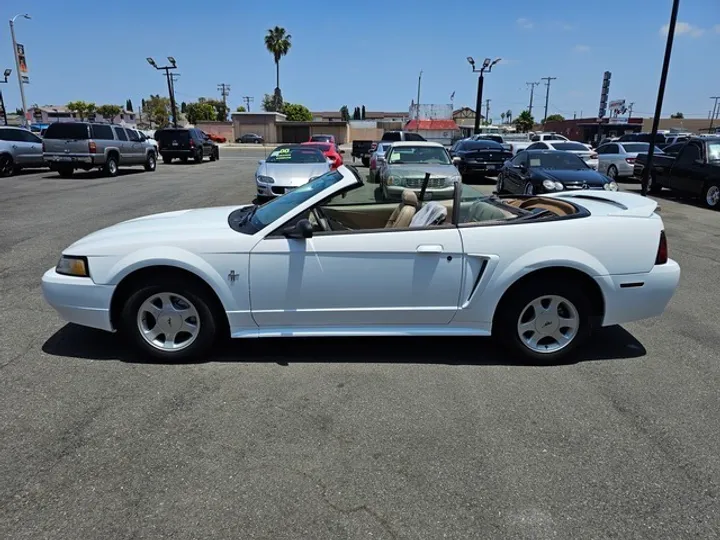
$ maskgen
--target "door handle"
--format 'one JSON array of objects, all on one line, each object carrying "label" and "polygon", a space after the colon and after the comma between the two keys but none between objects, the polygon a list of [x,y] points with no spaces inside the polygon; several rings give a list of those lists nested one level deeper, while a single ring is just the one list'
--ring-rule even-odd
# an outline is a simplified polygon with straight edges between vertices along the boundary
[{"label": "door handle", "polygon": [[443,252],[443,245],[433,244],[435,245],[420,245],[416,248],[417,253],[421,253],[438,254]]}]

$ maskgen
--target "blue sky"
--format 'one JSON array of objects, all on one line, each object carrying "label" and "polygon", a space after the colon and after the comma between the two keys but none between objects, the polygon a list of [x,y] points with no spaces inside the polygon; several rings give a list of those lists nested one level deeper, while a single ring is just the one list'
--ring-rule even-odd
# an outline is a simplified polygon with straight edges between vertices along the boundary
[{"label": "blue sky", "polygon": [[[31,83],[26,89],[28,104],[64,104],[74,99],[122,105],[129,97],[136,104],[151,93],[167,94],[164,77],[146,63],[145,57],[176,57],[181,75],[176,85],[178,101],[192,101],[201,96],[218,96],[217,83],[231,84],[230,103],[234,109],[245,95],[254,96],[257,111],[263,94],[273,92],[276,69],[262,39],[270,26],[281,25],[292,35],[293,48],[281,62],[281,85],[286,101],[301,103],[313,110],[328,110],[365,105],[368,110],[406,110],[416,94],[418,74],[423,69],[421,103],[448,103],[454,90],[456,106],[474,106],[477,80],[465,58],[500,57],[504,59],[486,79],[484,97],[491,99],[491,117],[509,108],[515,115],[528,106],[529,91],[525,83],[549,76],[558,77],[551,85],[549,114],[596,116],[603,70],[613,72],[610,98],[636,102],[633,115],[652,116],[665,43],[661,28],[668,23],[671,0],[606,0],[602,2],[575,1],[401,0],[395,2],[288,0],[270,2],[210,1],[202,5],[184,0],[96,1],[3,0],[1,13],[5,21],[17,13],[29,12],[34,19],[16,21],[17,40],[25,45]],[[720,42],[720,0],[682,0],[663,113],[682,111],[686,117],[707,117],[713,103],[708,96],[720,95],[720,71],[716,65]],[[4,22],[0,31],[0,69],[14,67],[8,24]],[[20,105],[15,72],[9,84],[1,86],[9,110]],[[544,87],[537,87],[535,106],[544,106]]]}]

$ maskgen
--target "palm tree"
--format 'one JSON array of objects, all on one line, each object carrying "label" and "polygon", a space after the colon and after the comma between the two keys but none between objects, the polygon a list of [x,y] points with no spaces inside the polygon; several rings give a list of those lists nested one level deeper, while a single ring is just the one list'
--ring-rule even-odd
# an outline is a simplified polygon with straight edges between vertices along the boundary
[{"label": "palm tree", "polygon": [[506,114],[507,119],[508,123],[511,123],[512,121],[512,112],[511,110],[507,110],[505,114]]},{"label": "palm tree", "polygon": [[266,48],[273,56],[276,66],[276,77],[275,100],[276,105],[283,102],[279,85],[279,60],[288,53],[291,46],[291,35],[286,33],[285,29],[277,26],[268,30],[264,40]]},{"label": "palm tree", "polygon": [[505,121],[506,114],[507,113],[503,112],[500,115],[501,117],[501,121],[504,125]]}]

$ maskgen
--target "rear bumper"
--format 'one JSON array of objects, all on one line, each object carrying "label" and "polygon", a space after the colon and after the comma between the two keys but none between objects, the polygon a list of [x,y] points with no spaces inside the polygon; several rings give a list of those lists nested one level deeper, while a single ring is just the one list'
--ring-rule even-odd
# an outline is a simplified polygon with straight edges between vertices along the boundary
[{"label": "rear bumper", "polygon": [[503,162],[461,162],[458,166],[459,171],[463,174],[497,174],[503,165]]},{"label": "rear bumper", "polygon": [[113,330],[110,318],[110,305],[115,286],[101,285],[96,284],[89,278],[82,278],[58,274],[53,267],[45,273],[42,279],[42,291],[45,299],[59,314],[66,321],[85,326],[109,331]]},{"label": "rear bumper", "polygon": [[197,151],[196,149],[173,149],[163,148],[158,150],[161,156],[166,157],[176,158],[183,157],[190,157],[195,155]]},{"label": "rear bumper", "polygon": [[98,165],[102,163],[102,155],[78,154],[44,153],[43,156],[44,161],[52,168],[65,165],[76,165],[80,166],[85,165]]},{"label": "rear bumper", "polygon": [[663,312],[677,289],[681,273],[678,263],[671,259],[666,264],[654,266],[650,273],[603,276],[595,277],[603,291],[605,299],[605,315],[602,325],[607,326],[626,323],[660,316]]}]

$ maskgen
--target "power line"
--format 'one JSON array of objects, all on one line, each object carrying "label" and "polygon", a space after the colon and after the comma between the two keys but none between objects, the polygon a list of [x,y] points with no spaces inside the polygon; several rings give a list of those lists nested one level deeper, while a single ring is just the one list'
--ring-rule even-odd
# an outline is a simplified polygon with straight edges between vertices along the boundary
[{"label": "power line", "polygon": [[549,96],[551,81],[557,79],[557,77],[545,77],[540,79],[546,81],[546,91],[545,110],[543,120],[543,130],[544,128],[545,120],[547,117],[548,108],[549,100]]},{"label": "power line", "polygon": [[246,106],[246,112],[250,112],[250,102],[251,104],[254,100],[255,99],[251,96],[243,96],[242,99],[245,102]]},{"label": "power line", "polygon": [[528,110],[531,117],[532,116],[533,100],[535,87],[539,85],[541,83],[539,82],[526,82],[526,85],[530,87],[530,98]]}]

